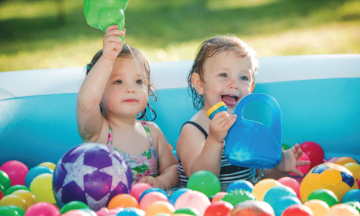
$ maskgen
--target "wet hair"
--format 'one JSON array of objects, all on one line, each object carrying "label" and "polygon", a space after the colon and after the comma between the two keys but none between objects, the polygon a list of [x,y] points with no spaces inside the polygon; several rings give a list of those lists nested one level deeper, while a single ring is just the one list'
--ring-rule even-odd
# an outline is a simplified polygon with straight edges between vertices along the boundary
[{"label": "wet hair", "polygon": [[[153,97],[153,99],[154,103],[157,99],[157,97],[155,93],[156,91],[153,84],[153,81],[150,76],[151,73],[150,66],[144,55],[143,55],[139,49],[133,47],[126,44],[124,44],[121,51],[118,55],[117,57],[120,58],[133,58],[135,57],[139,65],[139,66],[143,66],[145,69],[147,79],[148,83],[148,90],[149,96]],[[143,119],[147,121],[151,121],[155,120],[157,116],[156,112],[152,108],[148,102],[147,105],[143,111],[138,115],[137,119]],[[86,70],[86,75],[90,72],[93,66],[103,54],[103,50],[101,48],[94,56],[89,64],[87,65]],[[152,119],[148,120],[146,114],[147,110],[153,113],[154,114]],[[104,115],[103,109],[102,108],[100,104],[100,108],[103,115]]]},{"label": "wet hair", "polygon": [[203,96],[198,93],[192,84],[191,80],[192,74],[196,73],[199,74],[201,81],[205,83],[204,78],[203,66],[205,62],[208,58],[212,57],[219,53],[224,52],[234,52],[242,58],[248,56],[252,62],[253,67],[252,69],[252,73],[254,81],[253,84],[255,83],[254,73],[255,74],[258,68],[258,64],[257,55],[255,51],[244,42],[235,36],[218,36],[206,40],[200,45],[197,51],[196,57],[193,63],[193,65],[190,71],[187,79],[188,83],[188,92],[192,99],[193,104],[195,109],[200,110],[204,105],[204,101]]}]

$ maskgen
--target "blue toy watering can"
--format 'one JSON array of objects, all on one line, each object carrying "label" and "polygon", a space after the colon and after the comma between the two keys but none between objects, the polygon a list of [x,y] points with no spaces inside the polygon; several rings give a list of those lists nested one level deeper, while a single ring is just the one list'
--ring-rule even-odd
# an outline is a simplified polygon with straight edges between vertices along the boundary
[{"label": "blue toy watering can", "polygon": [[[249,94],[242,99],[236,107],[234,113],[238,116],[236,121],[232,127],[231,127],[225,140],[225,148],[224,153],[229,163],[238,166],[262,169],[274,168],[281,160],[281,153],[282,149],[281,144],[281,114],[279,106],[275,99],[265,94]],[[268,104],[272,111],[272,121],[270,127],[267,127],[260,123],[255,121],[247,120],[242,117],[242,113],[245,106],[249,103],[257,100],[263,101]],[[227,110],[226,106],[219,103],[208,111],[208,115],[210,119],[218,112]]]}]

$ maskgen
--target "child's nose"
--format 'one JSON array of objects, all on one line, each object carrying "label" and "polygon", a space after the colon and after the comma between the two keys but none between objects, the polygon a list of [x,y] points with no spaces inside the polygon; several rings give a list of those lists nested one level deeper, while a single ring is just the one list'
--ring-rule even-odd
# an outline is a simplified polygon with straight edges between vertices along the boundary
[{"label": "child's nose", "polygon": [[136,91],[135,87],[132,85],[130,84],[126,86],[126,92],[129,93],[135,93]]},{"label": "child's nose", "polygon": [[229,87],[233,89],[238,89],[239,88],[237,80],[233,79],[230,79]]}]

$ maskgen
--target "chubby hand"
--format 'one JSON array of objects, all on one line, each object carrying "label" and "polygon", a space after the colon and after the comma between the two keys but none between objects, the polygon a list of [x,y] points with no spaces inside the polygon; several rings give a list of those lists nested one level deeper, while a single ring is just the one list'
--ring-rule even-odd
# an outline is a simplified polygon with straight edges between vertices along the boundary
[{"label": "chubby hand", "polygon": [[103,57],[107,59],[114,60],[115,60],[119,53],[121,52],[123,44],[121,38],[118,37],[121,36],[125,36],[125,28],[124,31],[118,30],[118,26],[116,25],[111,25],[106,29],[103,41]]},{"label": "chubby hand", "polygon": [[210,138],[220,143],[222,143],[228,133],[228,131],[235,122],[237,117],[235,114],[229,114],[225,111],[221,111],[214,115],[213,119],[211,120],[209,130],[209,134],[208,138]]},{"label": "chubby hand", "polygon": [[287,150],[282,150],[282,159],[280,163],[275,167],[278,171],[284,173],[288,173],[292,172],[301,177],[305,176],[304,175],[299,169],[296,168],[299,166],[305,166],[310,164],[310,161],[299,161],[298,159],[302,156],[303,152],[298,144],[294,144],[296,145]]},{"label": "chubby hand", "polygon": [[164,184],[163,186],[163,183],[157,179],[151,176],[146,176],[142,178],[139,181],[139,183],[144,183],[148,184],[153,187],[162,188],[166,187],[165,186]]}]

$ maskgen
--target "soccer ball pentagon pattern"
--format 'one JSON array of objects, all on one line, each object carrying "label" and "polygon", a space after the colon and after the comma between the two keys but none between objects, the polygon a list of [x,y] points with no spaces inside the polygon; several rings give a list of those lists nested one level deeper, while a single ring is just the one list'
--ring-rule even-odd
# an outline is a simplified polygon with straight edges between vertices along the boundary
[{"label": "soccer ball pentagon pattern", "polygon": [[59,161],[54,171],[53,180],[53,192],[58,205],[61,207],[68,202],[76,200],[86,203],[92,210],[97,211],[101,208],[106,206],[111,199],[113,197],[121,193],[129,193],[132,185],[132,177],[131,170],[124,158],[110,146],[108,146],[101,144],[90,143],[77,146],[68,151]]},{"label": "soccer ball pentagon pattern", "polygon": [[352,174],[349,170],[342,166],[337,164],[329,163],[325,163],[317,166],[310,170],[308,174],[304,178],[301,184],[300,191],[301,200],[304,204],[306,202],[309,195],[314,191],[318,189],[326,189],[330,190],[335,193],[340,203],[345,193],[352,189],[357,189],[358,187],[354,179]]}]

